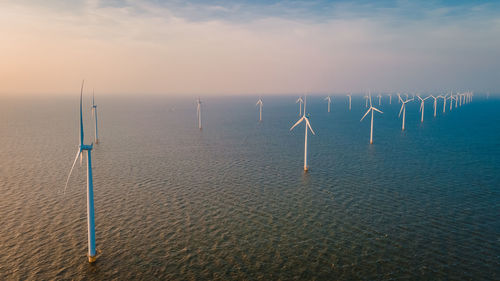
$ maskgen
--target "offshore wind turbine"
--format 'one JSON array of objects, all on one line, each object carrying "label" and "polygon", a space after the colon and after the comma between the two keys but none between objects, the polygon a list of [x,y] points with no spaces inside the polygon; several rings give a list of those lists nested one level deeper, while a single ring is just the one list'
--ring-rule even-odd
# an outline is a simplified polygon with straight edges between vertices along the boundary
[{"label": "offshore wind turbine", "polygon": [[327,100],[328,104],[328,113],[330,113],[330,110],[331,98],[332,97],[328,96],[323,100]]},{"label": "offshore wind turbine", "polygon": [[83,155],[83,151],[87,151],[87,212],[88,234],[88,261],[91,263],[95,262],[97,257],[95,237],[95,224],[94,207],[93,184],[92,168],[91,157],[91,151],[93,147],[93,144],[89,145],[85,145],[84,142],[83,119],[82,114],[82,97],[83,93],[84,81],[82,81],[80,100],[80,140],[77,153],[72,166],[69,173],[64,190],[65,193],[71,174],[79,156]]},{"label": "offshore wind turbine", "polygon": [[432,96],[429,96],[423,99],[418,95],[416,96],[421,100],[420,111],[422,112],[421,117],[421,121],[423,124],[424,116],[424,110],[425,100],[431,97]]},{"label": "offshore wind turbine", "polygon": [[97,105],[95,104],[94,95],[94,90],[93,92],[92,101],[92,105],[91,110],[92,108],[92,116],[95,120],[95,126],[94,124],[95,130],[95,143],[97,144],[99,140],[98,137],[98,129],[97,112]]},{"label": "offshore wind turbine", "polygon": [[414,100],[413,98],[411,99],[406,99],[404,102],[402,99],[398,94],[399,101],[400,101],[402,105],[398,116],[399,117],[401,116],[401,112],[403,114],[402,119],[402,131],[406,130],[405,129],[405,118],[406,104]]},{"label": "offshore wind turbine", "polygon": [[256,104],[256,106],[259,106],[259,122],[262,122],[262,111],[263,103],[261,98],[260,97]]},{"label": "offshore wind turbine", "polygon": [[198,126],[200,130],[202,130],[202,126],[201,109],[201,103],[202,103],[199,97],[197,100],[197,112]]},{"label": "offshore wind turbine", "polygon": [[450,99],[450,106],[449,110],[451,111],[453,106],[453,100],[456,98],[454,98],[452,93],[449,94],[451,95],[447,98]]},{"label": "offshore wind turbine", "polygon": [[315,134],[311,126],[308,118],[306,115],[306,101],[305,99],[304,106],[304,113],[302,117],[290,128],[290,131],[299,124],[304,121],[305,123],[305,134],[304,153],[304,171],[306,172],[308,171],[307,160],[307,148],[308,132],[308,128],[310,129],[313,135],[315,135]]},{"label": "offshore wind turbine", "polygon": [[349,94],[347,95],[349,102],[349,112],[351,109],[351,101],[352,97],[351,94]]},{"label": "offshore wind turbine", "polygon": [[383,112],[376,108],[372,106],[371,95],[369,97],[370,103],[370,107],[363,117],[361,118],[360,123],[371,111],[371,122],[370,139],[370,144],[373,144],[373,123],[374,111],[376,111],[382,113],[384,113]]},{"label": "offshore wind turbine", "polygon": [[440,95],[439,94],[438,98],[442,98],[443,100],[443,113],[445,113],[446,103],[447,97],[446,93],[444,96]]},{"label": "offshore wind turbine", "polygon": [[296,103],[299,103],[299,116],[303,115],[302,114],[302,105],[304,102],[304,101],[300,95],[299,97],[296,101]]},{"label": "offshore wind turbine", "polygon": [[440,96],[429,95],[431,96],[428,96],[434,99],[433,107],[434,109],[434,117],[436,117],[437,101],[437,100]]}]

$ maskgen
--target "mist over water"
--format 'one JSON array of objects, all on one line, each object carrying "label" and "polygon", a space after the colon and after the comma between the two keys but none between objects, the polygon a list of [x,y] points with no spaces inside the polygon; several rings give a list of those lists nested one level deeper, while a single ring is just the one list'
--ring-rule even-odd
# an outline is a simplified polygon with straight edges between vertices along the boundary
[{"label": "mist over water", "polygon": [[[203,131],[197,130],[195,99],[143,98],[96,98],[100,124],[100,144],[94,145],[93,154],[97,246],[102,252],[94,266],[87,263],[86,165],[76,165],[66,193],[62,191],[78,145],[78,94],[71,98],[44,99],[8,98],[0,103],[0,280],[76,279],[221,280],[235,279],[260,280],[406,279],[493,280],[500,276],[500,118],[498,111],[500,99],[477,97],[470,103],[443,114],[441,101],[434,119],[431,100],[426,102],[424,124],[420,123],[419,102],[408,103],[405,132],[401,131],[400,107],[394,95],[390,106],[386,96],[378,107],[384,114],[374,113],[374,145],[369,145],[370,119],[359,122],[366,110],[362,97],[353,97],[352,109],[349,113],[346,96],[334,96],[330,114],[322,97],[309,96],[307,104],[311,125],[317,135],[309,135],[309,173],[303,173],[304,124],[289,132],[290,128],[298,119],[297,97],[263,97],[263,123],[258,123],[257,97],[202,98]],[[90,94],[84,100],[85,143],[93,140],[93,124],[90,118]]]}]

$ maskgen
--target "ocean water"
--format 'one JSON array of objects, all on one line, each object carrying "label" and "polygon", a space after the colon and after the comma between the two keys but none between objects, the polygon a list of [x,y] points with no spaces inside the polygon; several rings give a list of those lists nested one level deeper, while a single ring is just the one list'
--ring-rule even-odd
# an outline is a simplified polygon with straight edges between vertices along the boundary
[{"label": "ocean water", "polygon": [[[386,96],[379,107],[385,114],[374,114],[374,145],[369,144],[369,119],[359,122],[365,110],[362,97],[353,98],[352,112],[347,110],[347,97],[334,96],[331,113],[327,113],[324,98],[310,95],[307,106],[315,136],[309,135],[309,174],[302,171],[304,131],[303,124],[290,132],[289,128],[299,119],[294,96],[264,96],[263,123],[258,123],[257,97],[202,97],[204,130],[197,130],[195,104],[192,98],[132,97],[96,97],[99,112],[100,142],[93,149],[97,246],[102,252],[95,264],[87,263],[86,166],[76,166],[66,193],[62,191],[78,145],[78,93],[62,98],[0,98],[0,280],[21,280],[71,279],[76,280],[342,280],[402,280],[500,280],[500,99],[478,97],[470,104],[442,113],[442,102],[438,103],[438,117],[432,117],[432,102],[426,102],[424,124],[420,123],[419,103],[408,104],[406,130],[402,133],[396,98],[390,106]],[[90,95],[85,95],[85,143],[91,143],[93,130],[90,114]]]}]

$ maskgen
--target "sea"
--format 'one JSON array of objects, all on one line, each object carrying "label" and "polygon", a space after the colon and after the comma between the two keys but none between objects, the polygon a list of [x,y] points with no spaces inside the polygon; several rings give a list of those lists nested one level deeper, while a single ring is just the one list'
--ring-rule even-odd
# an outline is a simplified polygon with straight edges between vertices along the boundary
[{"label": "sea", "polygon": [[[425,100],[424,123],[420,121],[419,102],[409,102],[406,112],[406,131],[401,130],[400,106],[394,94],[390,105],[388,96],[373,99],[374,106],[384,112],[374,114],[374,143],[370,144],[370,115],[360,122],[367,109],[362,95],[353,97],[350,111],[346,95],[333,95],[330,114],[323,95],[307,96],[307,111],[314,134],[308,134],[308,173],[303,170],[304,144],[304,123],[289,131],[300,117],[295,95],[263,96],[263,122],[258,121],[257,96],[201,96],[203,130],[198,130],[195,97],[97,95],[99,143],[92,150],[97,248],[101,251],[94,265],[87,262],[86,161],[76,165],[65,193],[64,188],[79,143],[79,92],[63,96],[0,97],[0,280],[500,280],[500,99],[477,94],[471,102],[443,113],[442,99],[437,103],[437,117],[433,116],[433,100]],[[83,108],[86,145],[93,142],[94,128],[91,116],[91,95],[85,92]]]}]

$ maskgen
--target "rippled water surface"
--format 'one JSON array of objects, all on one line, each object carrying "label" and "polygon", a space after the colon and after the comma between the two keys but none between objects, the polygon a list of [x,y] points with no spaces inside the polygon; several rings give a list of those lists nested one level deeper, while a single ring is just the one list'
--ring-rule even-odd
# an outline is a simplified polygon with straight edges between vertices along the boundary
[{"label": "rippled water surface", "polygon": [[[309,173],[302,172],[304,127],[289,132],[299,113],[293,97],[264,97],[264,121],[259,125],[256,98],[203,98],[204,130],[197,130],[195,104],[191,99],[96,97],[98,104],[101,142],[93,149],[97,246],[102,252],[94,266],[87,263],[86,167],[77,165],[66,193],[62,192],[78,143],[78,94],[64,98],[0,98],[0,280],[80,279],[215,280],[241,279],[250,280],[414,279],[483,280],[500,280],[500,100],[478,98],[471,103],[443,114],[440,102],[437,118],[432,118],[432,102],[426,104],[424,124],[420,123],[417,102],[408,105],[406,131],[401,133],[397,102],[389,105],[386,97],[379,108],[385,113],[375,115],[374,144],[369,146],[369,120],[358,121],[364,113],[364,101],[359,97],[353,99],[353,110],[348,112],[345,97],[334,97],[331,114],[326,113],[326,102],[314,95],[307,100],[311,124],[317,135],[309,137]],[[88,95],[85,101],[86,142],[90,143],[93,135]]]}]

